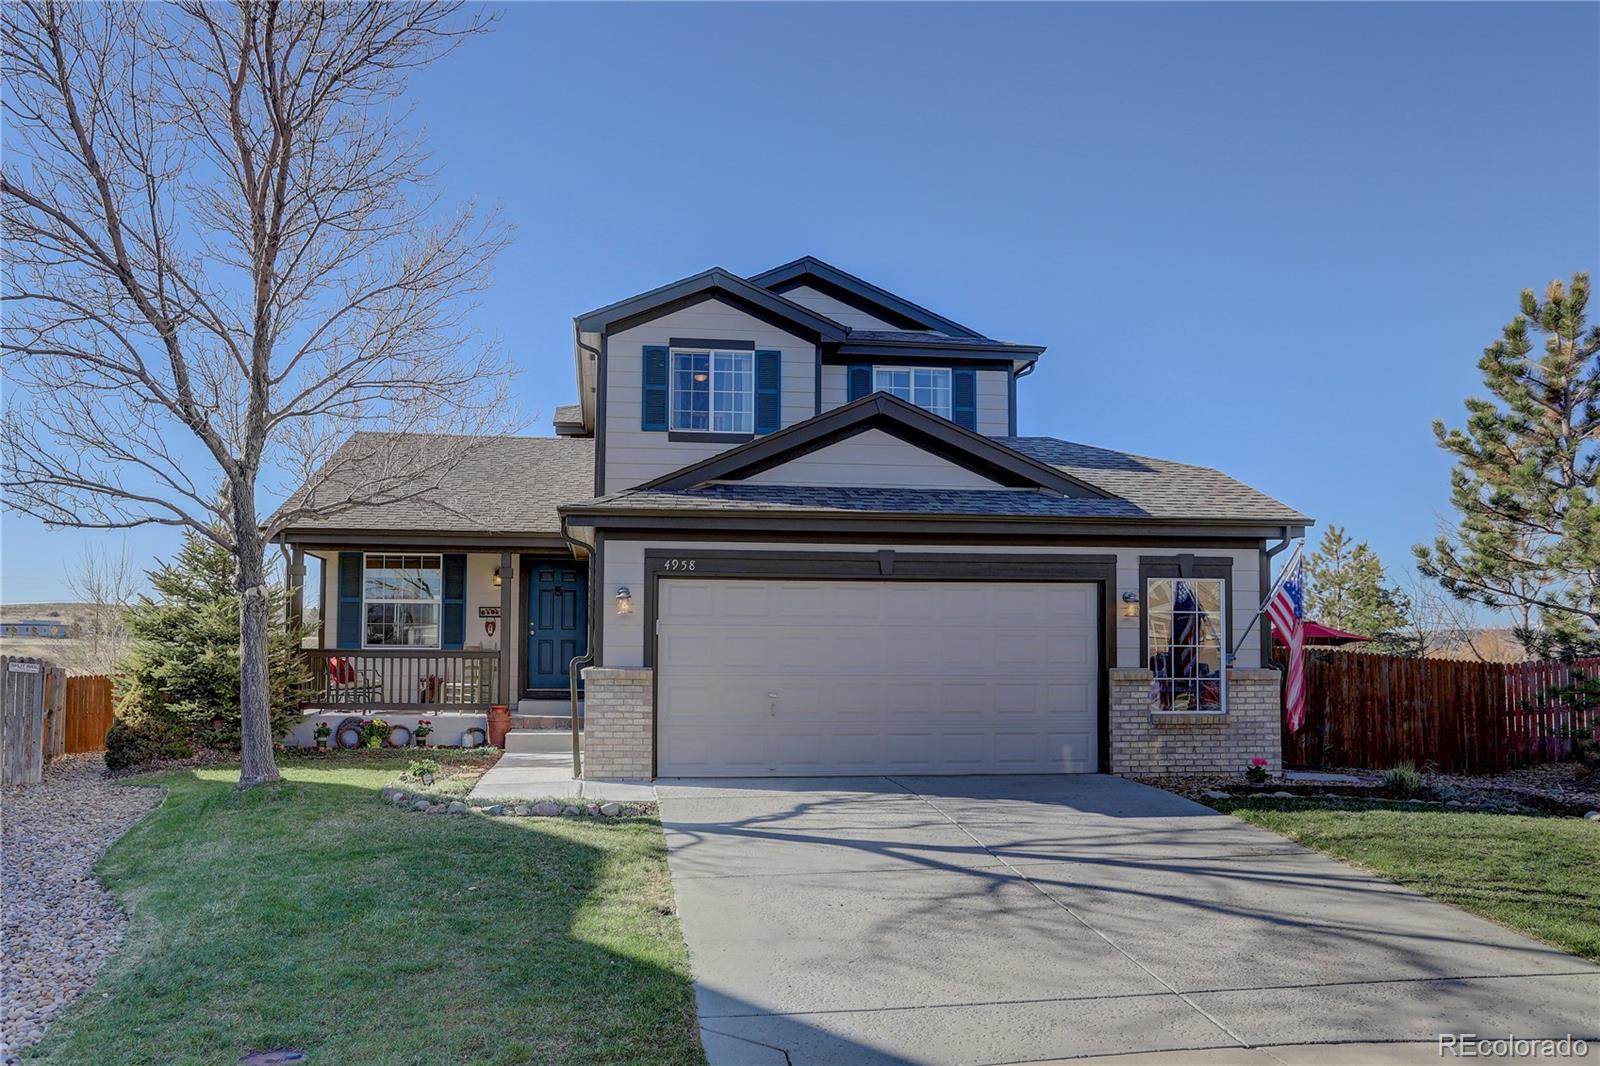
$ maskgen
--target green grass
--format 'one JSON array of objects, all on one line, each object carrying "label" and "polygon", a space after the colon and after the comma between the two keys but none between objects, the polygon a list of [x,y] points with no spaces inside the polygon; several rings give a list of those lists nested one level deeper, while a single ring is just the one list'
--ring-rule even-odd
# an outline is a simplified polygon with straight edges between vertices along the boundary
[{"label": "green grass", "polygon": [[675,916],[661,830],[655,820],[523,819],[423,815],[395,809],[377,797],[411,757],[366,754],[283,759],[284,782],[239,793],[234,768],[166,772],[129,783],[166,785],[168,800],[112,848],[97,872],[132,915],[129,940],[93,987],[36,1052],[57,1063],[231,1063],[246,1051],[281,1047],[307,1050],[312,1064],[537,1063],[702,1063],[686,951]]},{"label": "green grass", "polygon": [[1600,961],[1600,824],[1573,818],[1492,814],[1338,800],[1214,801],[1214,807],[1329,854],[1354,862],[1427,895],[1461,907],[1585,957]]}]

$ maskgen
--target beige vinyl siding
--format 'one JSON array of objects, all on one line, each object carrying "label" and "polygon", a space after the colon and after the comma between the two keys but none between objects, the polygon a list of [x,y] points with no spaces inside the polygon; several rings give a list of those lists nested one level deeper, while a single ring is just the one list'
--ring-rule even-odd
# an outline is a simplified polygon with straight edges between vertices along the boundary
[{"label": "beige vinyl siding", "polygon": [[752,341],[758,349],[781,350],[781,421],[784,428],[815,415],[817,351],[811,342],[778,329],[719,300],[709,299],[608,337],[606,349],[603,494],[623,490],[717,454],[731,444],[671,442],[665,432],[641,431],[643,348],[648,345],[667,345],[672,337]]},{"label": "beige vinyl siding", "polygon": [[[1237,641],[1260,603],[1259,554],[1256,550],[1231,550],[1185,546],[1181,543],[1133,548],[976,545],[944,546],[916,544],[870,543],[844,545],[809,542],[775,543],[624,541],[608,539],[605,544],[604,586],[600,593],[601,608],[607,612],[603,622],[603,666],[623,668],[643,666],[646,585],[643,564],[646,548],[664,548],[683,556],[696,550],[817,551],[865,552],[886,549],[932,553],[975,554],[1005,553],[1083,555],[1117,555],[1117,589],[1112,597],[1117,619],[1112,667],[1140,667],[1140,618],[1124,616],[1120,597],[1123,592],[1142,592],[1139,580],[1139,556],[1169,556],[1187,552],[1204,557],[1228,557],[1232,559],[1231,615],[1230,641]],[[1238,666],[1255,668],[1260,662],[1261,626],[1257,624],[1239,652]],[[619,585],[632,589],[637,610],[626,616],[617,616],[610,600]]]},{"label": "beige vinyl siding", "polygon": [[850,329],[877,330],[892,330],[900,328],[808,286],[801,286],[781,293],[784,298],[817,312]]},{"label": "beige vinyl siding", "polygon": [[[986,436],[1005,436],[1010,434],[1009,385],[1007,372],[1002,370],[978,370],[976,374],[976,431]],[[822,369],[821,410],[827,411],[848,403],[848,367],[841,365],[824,365]]]},{"label": "beige vinyl siding", "polygon": [[771,485],[998,489],[997,483],[974,472],[876,429],[871,429],[746,478],[750,482]]}]

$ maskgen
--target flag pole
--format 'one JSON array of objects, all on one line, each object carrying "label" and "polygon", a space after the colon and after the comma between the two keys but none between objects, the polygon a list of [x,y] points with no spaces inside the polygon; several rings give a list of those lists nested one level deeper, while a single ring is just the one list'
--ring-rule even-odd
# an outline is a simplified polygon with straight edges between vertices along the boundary
[{"label": "flag pole", "polygon": [[1281,568],[1279,574],[1229,654],[1228,659],[1230,665],[1257,622],[1274,598],[1297,558],[1301,555],[1304,542],[1303,537],[1296,542],[1293,552]]}]

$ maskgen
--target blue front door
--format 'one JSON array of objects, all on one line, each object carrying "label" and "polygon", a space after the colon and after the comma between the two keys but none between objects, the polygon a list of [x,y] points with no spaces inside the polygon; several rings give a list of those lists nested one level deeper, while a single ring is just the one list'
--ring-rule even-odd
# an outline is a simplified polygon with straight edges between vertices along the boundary
[{"label": "blue front door", "polygon": [[568,687],[568,666],[573,658],[583,655],[586,649],[585,583],[583,570],[575,565],[536,565],[526,568],[528,579],[527,595],[529,627],[527,638],[527,687],[531,689],[564,689]]}]

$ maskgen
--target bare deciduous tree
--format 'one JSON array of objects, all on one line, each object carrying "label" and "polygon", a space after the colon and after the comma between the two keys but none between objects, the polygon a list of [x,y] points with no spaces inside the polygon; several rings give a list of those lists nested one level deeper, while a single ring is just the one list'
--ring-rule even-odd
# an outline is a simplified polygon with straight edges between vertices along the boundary
[{"label": "bare deciduous tree", "polygon": [[91,673],[110,674],[128,645],[128,633],[124,615],[135,595],[137,580],[131,556],[124,545],[116,553],[85,548],[76,569],[67,575],[67,585],[74,597],[87,607],[80,636],[86,645],[84,667]]},{"label": "bare deciduous tree", "polygon": [[[513,428],[507,410],[509,368],[492,346],[477,343],[465,316],[507,234],[493,216],[443,211],[430,190],[431,173],[400,100],[409,75],[485,25],[456,4],[212,3],[188,0],[165,6],[20,1],[4,11],[7,149],[0,175],[0,217],[7,246],[2,344],[12,382],[4,421],[6,503],[55,525],[107,528],[160,524],[189,528],[224,545],[237,560],[241,601],[242,787],[277,778],[268,719],[266,546],[287,523],[379,502],[403,501],[435,490],[473,447],[472,436]],[[315,473],[337,442],[362,429],[452,434],[427,440],[372,436],[361,481],[319,485],[265,520],[263,502]]]}]

